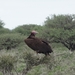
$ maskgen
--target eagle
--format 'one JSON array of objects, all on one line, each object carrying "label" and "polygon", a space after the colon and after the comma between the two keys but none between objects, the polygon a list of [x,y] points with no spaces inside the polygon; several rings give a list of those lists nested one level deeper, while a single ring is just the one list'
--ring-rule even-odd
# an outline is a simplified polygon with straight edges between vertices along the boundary
[{"label": "eagle", "polygon": [[37,52],[35,53],[42,53],[46,55],[46,56],[50,54],[48,53],[52,53],[53,51],[50,45],[45,41],[37,37],[34,36],[38,33],[38,32],[34,30],[30,32],[32,33],[23,41],[33,50]]}]

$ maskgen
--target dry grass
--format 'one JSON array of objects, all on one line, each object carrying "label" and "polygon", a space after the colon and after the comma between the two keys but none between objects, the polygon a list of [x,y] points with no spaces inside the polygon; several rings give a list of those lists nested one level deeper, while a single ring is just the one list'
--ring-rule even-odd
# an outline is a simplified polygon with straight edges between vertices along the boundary
[{"label": "dry grass", "polygon": [[75,54],[73,53],[75,53],[74,51],[71,55],[69,51],[70,50],[68,50],[64,47],[53,47],[54,53],[51,54],[51,56],[46,57],[42,54],[40,54],[37,56],[35,52],[26,46],[21,46],[23,47],[18,47],[17,49],[9,50],[10,51],[2,50],[0,52],[0,57],[4,55],[5,57],[5,55],[9,55],[10,53],[10,55],[15,57],[16,59],[17,57],[17,61],[15,65],[14,63],[14,65],[16,72],[13,70],[12,69],[13,75],[25,75],[23,74],[30,75],[75,75]]}]

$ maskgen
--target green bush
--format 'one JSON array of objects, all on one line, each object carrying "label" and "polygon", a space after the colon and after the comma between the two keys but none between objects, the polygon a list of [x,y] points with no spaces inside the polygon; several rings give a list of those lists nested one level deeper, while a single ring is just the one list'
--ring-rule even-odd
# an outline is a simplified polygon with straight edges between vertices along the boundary
[{"label": "green bush", "polygon": [[7,33],[9,34],[1,34],[0,37],[0,50],[3,49],[8,49],[6,50],[13,48],[17,48],[15,47],[20,46],[18,45],[24,42],[24,36],[20,35],[22,34],[14,33],[15,34],[11,33],[12,34]]},{"label": "green bush", "polygon": [[[23,71],[24,74],[27,74],[31,69],[32,71],[32,68],[36,66],[36,67],[40,65],[44,65],[49,69],[50,69],[51,71],[52,67],[54,67],[54,61],[55,63],[54,58],[52,55],[47,57],[45,56],[41,56],[41,58],[39,58],[39,57],[34,55],[33,53],[29,52],[24,52],[23,55],[24,60],[26,64],[26,66],[24,70]],[[37,73],[37,75],[38,75],[38,74]]]},{"label": "green bush", "polygon": [[41,29],[42,31],[42,26],[34,24],[27,24],[25,25],[19,26],[12,30],[14,32],[20,33],[24,35],[28,36],[32,30],[35,30],[39,32]]},{"label": "green bush", "polygon": [[3,55],[1,56],[0,57],[0,71],[2,71],[4,73],[11,72],[14,68],[14,63],[16,62],[16,58],[10,55]]},{"label": "green bush", "polygon": [[7,33],[11,33],[12,32],[8,29],[4,28],[0,28],[0,35],[3,34]]},{"label": "green bush", "polygon": [[23,57],[27,66],[28,69],[30,69],[30,67],[35,66],[33,65],[37,65],[38,61],[36,56],[35,58],[34,55],[29,52],[28,54],[27,52],[23,54]]}]

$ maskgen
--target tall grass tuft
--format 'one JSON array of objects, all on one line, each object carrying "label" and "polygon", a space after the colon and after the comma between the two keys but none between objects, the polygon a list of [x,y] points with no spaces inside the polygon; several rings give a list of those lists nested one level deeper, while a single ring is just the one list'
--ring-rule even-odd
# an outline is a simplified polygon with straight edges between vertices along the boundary
[{"label": "tall grass tuft", "polygon": [[14,63],[16,62],[16,58],[10,55],[2,55],[0,58],[0,70],[4,75],[9,74],[11,73],[14,68]]}]

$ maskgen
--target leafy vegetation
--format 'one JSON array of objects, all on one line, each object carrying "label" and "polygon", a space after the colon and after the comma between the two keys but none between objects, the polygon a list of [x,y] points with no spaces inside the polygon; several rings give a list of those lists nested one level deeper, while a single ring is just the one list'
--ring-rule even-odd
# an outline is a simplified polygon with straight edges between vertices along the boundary
[{"label": "leafy vegetation", "polygon": [[38,31],[42,29],[42,26],[33,24],[29,24],[28,26],[27,24],[25,25],[19,26],[12,31],[19,33],[20,33],[26,36],[27,35],[28,36],[32,30],[34,30]]},{"label": "leafy vegetation", "polygon": [[23,35],[16,33],[18,34],[13,33],[15,34],[11,33],[12,34],[6,33],[8,34],[1,34],[0,37],[0,50],[3,49],[11,50],[9,49],[14,48],[15,48],[21,44],[24,40],[24,36],[21,36]]},{"label": "leafy vegetation", "polygon": [[[46,38],[47,36],[49,41],[51,39],[52,43],[53,42],[61,43],[70,50],[73,50],[71,51],[75,50],[75,39],[74,41],[75,37],[75,15],[57,15],[59,16],[53,15],[52,18],[49,18],[49,16],[45,22],[45,26],[46,30],[45,29],[46,34],[45,32],[46,36]],[[49,38],[49,36],[50,36],[50,37]]]},{"label": "leafy vegetation", "polygon": [[[46,21],[45,21],[43,26],[34,24],[27,24],[19,26],[12,30],[7,29],[3,27],[4,25],[4,23],[1,19],[0,22],[0,75],[74,75],[75,73],[75,53],[74,55],[75,45],[75,15],[51,15],[53,16],[47,17]],[[36,36],[45,40],[50,43],[54,52],[55,53],[51,53],[51,55],[47,57],[46,57],[42,54],[35,55],[37,54],[32,50],[24,43],[24,39],[27,38],[32,30],[35,30],[39,32]],[[73,53],[70,54],[69,50],[73,51]]]},{"label": "leafy vegetation", "polygon": [[16,60],[13,56],[9,55],[4,55],[0,57],[0,69],[3,74],[10,73],[11,73],[11,72],[14,68],[14,64],[16,61]]},{"label": "leafy vegetation", "polygon": [[4,24],[4,23],[1,19],[0,21],[0,28],[3,28]]}]

